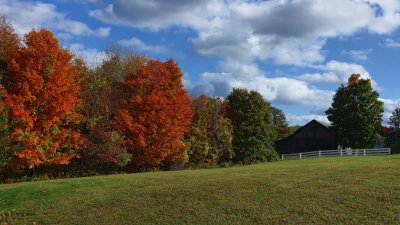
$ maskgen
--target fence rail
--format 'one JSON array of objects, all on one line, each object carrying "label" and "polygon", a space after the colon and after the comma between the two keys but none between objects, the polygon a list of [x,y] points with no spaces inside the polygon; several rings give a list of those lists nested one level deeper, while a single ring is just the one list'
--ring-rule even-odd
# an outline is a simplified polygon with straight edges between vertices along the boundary
[{"label": "fence rail", "polygon": [[299,153],[287,154],[282,154],[281,157],[282,160],[289,159],[295,159],[300,158],[298,159],[313,157],[323,157],[344,156],[369,156],[386,155],[390,155],[392,149],[388,148],[380,148],[378,149],[348,149],[328,150],[324,150],[308,152]]}]

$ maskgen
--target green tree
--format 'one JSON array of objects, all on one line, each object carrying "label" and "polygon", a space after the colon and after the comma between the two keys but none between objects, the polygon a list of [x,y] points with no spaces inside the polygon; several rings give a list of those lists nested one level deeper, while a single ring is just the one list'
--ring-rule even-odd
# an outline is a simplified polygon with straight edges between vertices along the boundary
[{"label": "green tree", "polygon": [[271,106],[270,109],[271,109],[272,117],[273,124],[275,128],[274,139],[273,137],[274,141],[275,141],[279,140],[287,136],[288,125],[286,121],[286,117],[282,110],[279,109]]},{"label": "green tree", "polygon": [[389,119],[389,127],[387,136],[385,142],[386,146],[390,147],[392,149],[392,153],[400,153],[400,109],[398,108],[396,108]]},{"label": "green tree", "polygon": [[392,114],[392,115],[389,119],[389,125],[393,128],[398,131],[400,131],[400,108],[396,108]]},{"label": "green tree", "polygon": [[211,164],[222,163],[231,161],[233,156],[232,141],[233,130],[230,120],[225,117],[222,112],[224,103],[218,98],[211,98],[204,95],[201,96],[192,100],[191,108],[195,113],[192,120],[190,129],[185,134],[185,139],[189,142],[190,146],[188,151],[189,163],[204,163]]},{"label": "green tree", "polygon": [[291,125],[293,126],[289,126],[287,130],[287,136],[289,136],[293,134],[299,129],[303,126],[297,125]]},{"label": "green tree", "polygon": [[373,90],[369,79],[359,79],[360,75],[358,74],[352,74],[349,79],[348,85],[339,88],[334,96],[332,105],[326,112],[328,118],[332,124],[338,141],[343,147],[360,148],[374,147],[374,136],[381,128],[383,108],[383,102],[378,100],[379,95],[378,92]]},{"label": "green tree", "polygon": [[262,95],[255,91],[249,91],[245,89],[234,88],[232,92],[226,97],[226,102],[228,106],[226,110],[226,115],[232,122],[234,132],[233,147],[235,154],[234,160],[237,162],[248,163],[252,163],[260,161],[268,161],[268,150],[273,150],[273,137],[274,127],[271,113],[270,104],[263,99]]}]

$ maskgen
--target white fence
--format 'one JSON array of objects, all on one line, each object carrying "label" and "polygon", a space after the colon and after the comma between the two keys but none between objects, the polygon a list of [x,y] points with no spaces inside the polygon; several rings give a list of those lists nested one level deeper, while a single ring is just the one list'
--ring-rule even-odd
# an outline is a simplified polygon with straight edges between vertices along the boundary
[{"label": "white fence", "polygon": [[369,156],[386,155],[390,155],[392,149],[388,148],[380,148],[378,149],[350,149],[328,150],[324,150],[308,152],[299,153],[287,154],[282,154],[281,157],[282,160],[289,159],[305,158],[314,157],[321,157],[342,156]]}]

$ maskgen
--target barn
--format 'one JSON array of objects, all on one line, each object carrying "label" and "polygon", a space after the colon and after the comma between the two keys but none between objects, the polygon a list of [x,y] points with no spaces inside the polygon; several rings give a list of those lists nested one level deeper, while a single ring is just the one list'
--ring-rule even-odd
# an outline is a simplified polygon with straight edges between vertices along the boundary
[{"label": "barn", "polygon": [[323,150],[329,150],[338,149],[338,145],[335,137],[332,130],[330,128],[315,120],[313,120],[308,123],[302,127],[298,129],[295,133],[287,137],[276,142],[276,151],[281,154],[297,153],[314,151]]}]

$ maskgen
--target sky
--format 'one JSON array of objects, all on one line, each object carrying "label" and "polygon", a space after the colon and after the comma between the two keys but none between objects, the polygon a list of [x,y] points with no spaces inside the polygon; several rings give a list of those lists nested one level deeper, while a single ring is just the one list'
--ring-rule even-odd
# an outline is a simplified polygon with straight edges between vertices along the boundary
[{"label": "sky", "polygon": [[396,107],[400,107],[400,0],[203,0],[199,1],[185,0],[45,0],[38,1],[17,0],[0,0],[0,16],[6,16],[20,36],[36,28],[44,27],[51,30],[64,48],[69,48],[74,54],[82,56],[93,67],[100,61],[108,44],[115,43],[128,48],[139,54],[145,54],[155,59],[164,60],[172,58],[182,70],[184,87],[193,95],[206,94],[210,96],[224,97],[235,87],[258,91],[269,102],[275,107],[282,109],[291,125],[297,124],[302,125],[313,119],[328,122],[324,111],[330,107],[333,96],[342,83],[345,86],[350,75],[356,73],[372,80],[373,88],[378,91],[385,110],[383,117],[385,124]]}]

